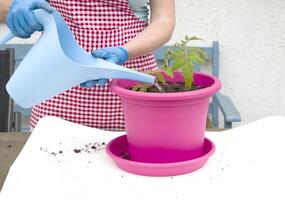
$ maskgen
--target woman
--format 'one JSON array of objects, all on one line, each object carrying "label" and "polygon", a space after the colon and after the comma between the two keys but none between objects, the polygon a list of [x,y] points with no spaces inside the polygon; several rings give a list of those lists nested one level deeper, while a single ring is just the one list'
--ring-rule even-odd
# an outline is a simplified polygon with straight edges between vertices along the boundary
[{"label": "woman", "polygon": [[[175,6],[174,0],[149,0],[151,14],[150,23],[148,24],[148,4],[147,0],[50,0],[49,4],[43,0],[14,0],[11,5],[7,20],[7,25],[16,36],[24,38],[30,37],[33,32],[41,30],[42,26],[38,23],[32,13],[32,9],[42,8],[49,12],[53,12],[53,7],[62,15],[79,43],[86,51],[91,52],[93,56],[101,58],[117,64],[124,64],[124,66],[141,71],[154,69],[156,65],[154,57],[150,52],[157,48],[169,40],[173,32],[175,21]],[[77,123],[96,128],[111,130],[124,130],[124,118],[120,100],[117,96],[109,91],[107,80],[95,80],[89,81],[73,88],[45,102],[33,107],[31,119],[31,127],[33,128],[41,117],[48,115],[55,116]]]}]

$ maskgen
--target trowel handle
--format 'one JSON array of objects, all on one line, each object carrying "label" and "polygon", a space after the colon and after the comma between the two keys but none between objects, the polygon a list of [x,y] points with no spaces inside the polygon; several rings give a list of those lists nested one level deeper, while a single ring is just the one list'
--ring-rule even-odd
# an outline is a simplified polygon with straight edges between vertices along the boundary
[{"label": "trowel handle", "polygon": [[10,40],[16,36],[9,30],[10,31],[7,31],[4,35],[0,37],[0,45],[2,45],[6,43]]}]

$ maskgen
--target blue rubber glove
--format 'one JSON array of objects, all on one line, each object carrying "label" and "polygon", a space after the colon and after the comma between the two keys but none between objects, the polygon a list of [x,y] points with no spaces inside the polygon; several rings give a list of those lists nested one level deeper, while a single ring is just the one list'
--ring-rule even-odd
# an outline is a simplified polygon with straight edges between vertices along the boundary
[{"label": "blue rubber glove", "polygon": [[43,28],[41,24],[37,21],[33,13],[33,10],[38,9],[40,8],[45,10],[50,13],[52,13],[54,9],[50,6],[48,2],[44,0],[13,0],[10,6],[9,12],[6,21],[6,23],[9,28],[15,36],[22,38],[29,38],[33,32],[37,31],[41,31]]},{"label": "blue rubber glove", "polygon": [[[124,64],[128,58],[128,52],[126,48],[122,46],[117,46],[113,47],[108,47],[96,50],[93,50],[91,53],[94,57],[103,59],[110,62],[120,65]],[[88,81],[79,85],[82,87],[88,87],[88,88],[92,87],[97,84],[101,86],[104,86],[107,82],[108,79],[100,79],[98,80],[94,80]]]}]

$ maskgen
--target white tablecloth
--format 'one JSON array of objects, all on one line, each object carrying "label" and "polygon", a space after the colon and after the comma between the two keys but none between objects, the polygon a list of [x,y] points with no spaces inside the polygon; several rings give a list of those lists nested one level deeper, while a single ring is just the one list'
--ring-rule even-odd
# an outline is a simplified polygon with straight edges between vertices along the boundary
[{"label": "white tablecloth", "polygon": [[[86,127],[72,123],[53,117],[46,117],[42,119],[34,130],[22,151],[12,166],[0,195],[0,200],[14,200],[19,199],[40,200],[73,200],[116,199],[162,199],[166,200],[181,199],[230,199],[285,199],[285,144],[285,117],[276,116],[265,118],[249,124],[223,132],[207,132],[205,136],[209,138],[216,144],[216,151],[205,166],[199,170],[190,174],[172,177],[147,177],[130,174],[119,169],[107,155],[104,149],[92,149],[91,146],[95,143],[105,143],[118,136],[124,134],[104,131]],[[75,153],[73,149],[80,149],[81,153]]]}]

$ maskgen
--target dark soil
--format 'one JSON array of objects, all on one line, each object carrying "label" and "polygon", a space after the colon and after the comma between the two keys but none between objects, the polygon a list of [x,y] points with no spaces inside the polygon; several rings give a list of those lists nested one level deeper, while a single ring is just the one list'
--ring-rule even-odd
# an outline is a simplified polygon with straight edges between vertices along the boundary
[{"label": "dark soil", "polygon": [[79,149],[74,149],[75,154],[76,153],[80,153],[82,151]]},{"label": "dark soil", "polygon": [[126,152],[121,152],[119,155],[120,157],[127,160],[131,160],[131,159],[130,155]]},{"label": "dark soil", "polygon": [[90,153],[99,151],[105,148],[105,144],[106,146],[105,142],[95,142],[93,143],[89,143],[87,144],[83,147],[79,149],[75,149],[73,150],[75,154],[76,153],[81,153],[83,152]]},{"label": "dark soil", "polygon": [[[72,151],[77,154],[82,153],[92,153],[100,151],[104,149],[106,144],[105,142],[96,142],[92,143],[89,143],[80,148],[74,148]],[[40,147],[40,150],[45,152],[49,154],[49,155],[56,156],[60,154],[62,155],[65,153],[61,150],[57,151],[59,152],[50,151],[46,148]],[[10,148],[10,145],[7,147]]]},{"label": "dark soil", "polygon": [[[199,90],[200,89],[205,88],[205,87],[193,84],[191,88],[189,89],[185,89],[185,85],[184,82],[168,83],[168,82],[164,84],[160,84],[165,93],[170,93],[183,92]],[[153,85],[147,89],[147,92],[156,93],[164,93],[158,89],[155,85]],[[132,90],[133,87],[130,87],[127,89]]]}]

